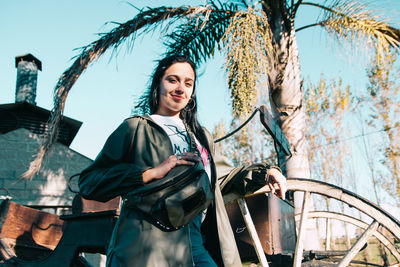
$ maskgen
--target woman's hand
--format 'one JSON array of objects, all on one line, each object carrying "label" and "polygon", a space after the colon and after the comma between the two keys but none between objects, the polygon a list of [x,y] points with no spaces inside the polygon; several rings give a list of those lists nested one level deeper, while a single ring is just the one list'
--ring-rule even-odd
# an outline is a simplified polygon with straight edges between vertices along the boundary
[{"label": "woman's hand", "polygon": [[285,176],[276,168],[271,168],[267,170],[267,174],[266,181],[272,193],[281,198],[284,200],[285,198],[285,194],[287,190],[287,184]]},{"label": "woman's hand", "polygon": [[174,155],[169,156],[168,159],[163,162],[159,165],[154,168],[146,170],[142,175],[143,177],[143,183],[147,183],[153,180],[160,179],[166,176],[167,174],[170,170],[178,165],[193,165],[197,162],[201,161],[201,159],[197,154],[189,152],[188,152],[180,154]]}]

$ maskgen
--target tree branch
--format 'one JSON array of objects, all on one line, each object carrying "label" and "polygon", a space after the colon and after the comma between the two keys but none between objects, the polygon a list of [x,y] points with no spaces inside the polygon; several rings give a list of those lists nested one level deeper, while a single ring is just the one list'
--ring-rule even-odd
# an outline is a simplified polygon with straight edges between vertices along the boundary
[{"label": "tree branch", "polygon": [[295,30],[297,32],[311,27],[318,26],[322,26],[323,24],[323,22],[318,22],[320,23],[316,23],[304,26],[299,28]]}]

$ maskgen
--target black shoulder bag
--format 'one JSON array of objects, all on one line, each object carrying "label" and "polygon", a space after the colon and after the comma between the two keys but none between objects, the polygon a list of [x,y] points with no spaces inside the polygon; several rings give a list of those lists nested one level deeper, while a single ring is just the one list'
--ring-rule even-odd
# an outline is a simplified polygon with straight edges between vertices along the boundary
[{"label": "black shoulder bag", "polygon": [[[147,220],[155,226],[164,231],[175,231],[190,223],[193,219],[210,205],[214,199],[214,195],[211,188],[209,178],[204,169],[202,160],[194,165],[179,165],[175,167],[163,178],[150,183],[143,186],[124,196],[124,206],[137,210],[143,214]],[[186,126],[190,139],[190,151],[198,153],[195,142],[194,136]]]}]

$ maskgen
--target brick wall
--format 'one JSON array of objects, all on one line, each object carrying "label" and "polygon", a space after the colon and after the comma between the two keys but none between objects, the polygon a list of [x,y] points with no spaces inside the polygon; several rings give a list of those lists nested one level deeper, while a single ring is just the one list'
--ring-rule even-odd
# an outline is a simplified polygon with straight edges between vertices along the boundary
[{"label": "brick wall", "polygon": [[[23,128],[22,128],[0,135],[0,187],[7,189],[13,201],[23,205],[71,205],[75,194],[68,189],[67,182],[68,178],[74,174],[78,173],[90,164],[92,160],[84,156],[60,143],[56,143],[53,147],[52,151],[45,161],[39,173],[31,180],[20,180],[21,175],[28,169],[30,163],[37,152],[39,147],[39,136]],[[93,266],[105,266],[105,257],[98,254],[86,254],[85,257]],[[76,179],[74,179],[71,187],[77,191]],[[44,210],[54,213],[55,209]],[[0,195],[5,195],[4,189]]]},{"label": "brick wall", "polygon": [[[21,175],[28,169],[29,165],[38,149],[39,145],[39,139],[37,135],[25,129],[22,128],[0,135],[0,186],[8,189],[13,201],[23,205],[71,205],[74,193],[70,192],[67,185],[68,178],[74,174],[78,173],[90,164],[93,161],[62,144],[56,142],[51,153],[46,159],[39,173],[31,180],[20,180]],[[77,189],[75,178],[73,188]]]}]

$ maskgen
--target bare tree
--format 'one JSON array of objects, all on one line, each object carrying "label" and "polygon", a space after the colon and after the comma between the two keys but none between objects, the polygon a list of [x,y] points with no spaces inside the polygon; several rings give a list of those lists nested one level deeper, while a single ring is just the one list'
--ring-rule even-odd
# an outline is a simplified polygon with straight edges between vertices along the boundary
[{"label": "bare tree", "polygon": [[[400,99],[399,95],[400,87],[400,83],[397,81],[399,76],[399,70],[395,68],[396,55],[394,54],[384,58],[377,54],[375,58],[374,63],[368,72],[369,82],[368,91],[370,100],[372,104],[372,108],[371,113],[367,121],[367,125],[374,130],[384,129],[381,132],[382,137],[378,145],[379,149],[383,154],[381,161],[386,168],[386,172],[379,172],[375,183],[382,188],[399,203],[400,197],[400,106]],[[375,159],[375,164],[380,162]],[[369,165],[373,165],[371,161]]]}]

